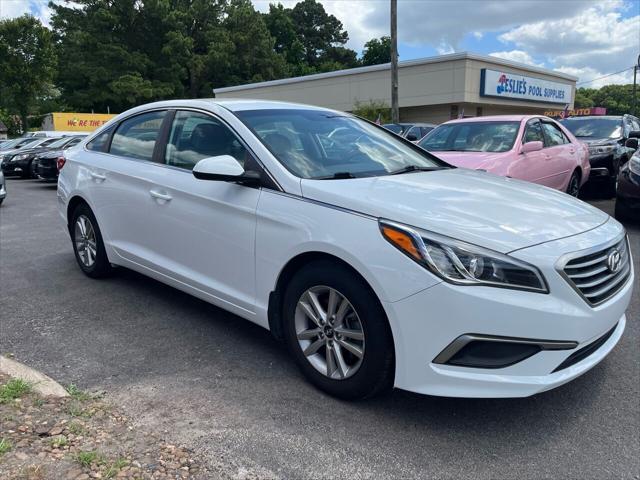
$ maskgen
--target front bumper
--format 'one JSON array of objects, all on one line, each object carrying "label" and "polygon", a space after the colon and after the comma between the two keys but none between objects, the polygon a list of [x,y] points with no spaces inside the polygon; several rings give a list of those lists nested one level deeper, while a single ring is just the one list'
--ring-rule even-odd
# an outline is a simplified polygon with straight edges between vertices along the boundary
[{"label": "front bumper", "polygon": [[28,160],[12,161],[8,161],[4,160],[1,165],[1,168],[4,175],[21,175],[28,167]]},{"label": "front bumper", "polygon": [[[601,361],[613,348],[620,338],[626,324],[625,311],[630,301],[634,279],[633,271],[622,289],[605,302],[595,307],[589,306],[556,269],[556,262],[561,255],[603,244],[622,233],[622,226],[611,219],[599,228],[582,234],[513,252],[513,256],[536,265],[543,271],[550,288],[549,295],[488,287],[460,287],[443,282],[397,302],[384,303],[394,335],[396,358],[396,387],[423,394],[460,397],[525,397],[557,387],[584,373]],[[574,349],[558,350],[544,350],[512,365],[497,369],[475,368],[434,363],[434,359],[457,338],[466,334],[474,334],[578,343]],[[564,369],[554,372],[572,354],[599,339],[613,328],[612,333],[601,346],[581,360]]]}]

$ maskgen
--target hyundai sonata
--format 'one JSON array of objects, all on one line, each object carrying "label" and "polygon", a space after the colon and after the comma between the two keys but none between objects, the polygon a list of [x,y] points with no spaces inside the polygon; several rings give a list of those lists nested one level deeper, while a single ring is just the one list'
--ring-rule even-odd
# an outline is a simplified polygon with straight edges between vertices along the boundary
[{"label": "hyundai sonata", "polygon": [[603,212],[559,191],[521,181],[464,169],[456,169],[408,141],[376,125],[342,112],[295,104],[244,100],[183,100],[150,104],[124,112],[64,155],[59,164],[58,202],[80,269],[90,277],[107,276],[115,265],[130,268],[219,306],[268,329],[285,342],[304,375],[320,389],[343,398],[362,398],[395,387],[426,394],[473,397],[513,397],[530,395],[564,384],[595,366],[614,348],[625,328],[625,312],[632,293],[634,269],[624,227]]}]

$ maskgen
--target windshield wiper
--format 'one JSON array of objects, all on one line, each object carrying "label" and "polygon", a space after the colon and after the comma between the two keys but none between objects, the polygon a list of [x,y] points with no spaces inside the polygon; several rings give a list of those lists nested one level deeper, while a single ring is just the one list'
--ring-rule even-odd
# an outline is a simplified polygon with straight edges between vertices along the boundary
[{"label": "windshield wiper", "polygon": [[316,179],[321,180],[342,179],[352,179],[357,177],[350,172],[347,171],[343,172],[337,172],[333,174],[328,176],[319,177],[313,178]]},{"label": "windshield wiper", "polygon": [[402,168],[389,172],[389,175],[394,175],[406,173],[417,172],[425,172],[446,169],[449,167],[426,167],[414,165],[408,165]]}]

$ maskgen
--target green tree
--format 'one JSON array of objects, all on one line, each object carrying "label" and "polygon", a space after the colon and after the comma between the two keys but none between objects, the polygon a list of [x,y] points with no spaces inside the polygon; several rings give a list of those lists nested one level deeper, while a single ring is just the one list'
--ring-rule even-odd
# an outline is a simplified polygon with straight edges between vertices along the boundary
[{"label": "green tree", "polygon": [[358,116],[376,122],[379,117],[382,124],[391,122],[391,110],[387,102],[380,100],[374,100],[372,99],[366,102],[362,102],[356,99],[352,111],[353,114]]},{"label": "green tree", "polygon": [[231,0],[225,10],[224,29],[227,33],[229,45],[222,54],[228,59],[223,63],[226,68],[224,78],[218,80],[218,85],[230,85],[249,82],[250,83],[281,78],[286,75],[287,69],[286,62],[283,56],[274,50],[274,40],[269,31],[261,14],[255,10],[250,0]]},{"label": "green tree", "polygon": [[274,50],[283,56],[292,69],[292,74],[297,75],[304,71],[305,57],[305,51],[302,42],[299,40],[290,9],[285,8],[282,4],[270,4],[268,13],[263,16],[266,25],[271,35],[274,39]]},{"label": "green tree", "polygon": [[[576,90],[575,107],[580,108],[598,106],[607,108],[607,114],[616,115],[631,113],[633,101],[632,96],[633,88],[632,84],[626,84],[624,85],[607,85],[598,89],[588,88],[580,88]],[[638,105],[636,113],[640,113],[638,110],[640,107]]]},{"label": "green tree", "polygon": [[383,36],[378,39],[376,38],[372,39],[365,43],[361,61],[364,66],[388,63],[391,61],[391,38],[388,36]]},{"label": "green tree", "polygon": [[21,119],[23,132],[28,129],[28,116],[38,99],[46,94],[50,89],[55,70],[56,60],[50,31],[42,25],[40,21],[29,14],[21,17],[0,21],[0,103],[10,110],[18,113]]},{"label": "green tree", "polygon": [[314,68],[324,61],[339,60],[331,56],[331,47],[337,47],[344,46],[348,40],[348,33],[344,30],[341,22],[334,16],[327,13],[322,4],[314,0],[303,0],[295,5],[291,11],[291,17],[295,26],[298,38],[302,45],[306,63]]}]

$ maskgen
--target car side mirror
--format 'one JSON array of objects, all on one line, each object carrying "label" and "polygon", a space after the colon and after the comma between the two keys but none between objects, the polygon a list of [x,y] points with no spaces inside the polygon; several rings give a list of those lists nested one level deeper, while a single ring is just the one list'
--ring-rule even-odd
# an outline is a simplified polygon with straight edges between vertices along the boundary
[{"label": "car side mirror", "polygon": [[543,142],[541,141],[532,141],[530,142],[524,143],[521,149],[521,152],[526,154],[527,153],[538,151],[542,150],[543,146]]},{"label": "car side mirror", "polygon": [[630,138],[640,138],[640,130],[639,130],[630,131],[630,132],[628,136]]},{"label": "car side mirror", "polygon": [[221,155],[217,156],[204,158],[197,162],[192,171],[195,178],[202,180],[233,182],[248,185],[260,185],[260,173],[253,171],[246,171],[235,158],[229,155]]},{"label": "car side mirror", "polygon": [[407,140],[414,142],[418,140],[418,139],[417,135],[413,133],[409,133],[406,137]]},{"label": "car side mirror", "polygon": [[[637,150],[639,142],[637,137],[633,138],[628,138],[625,143],[625,146],[632,149]],[[630,132],[633,133],[640,133],[640,132]]]}]

